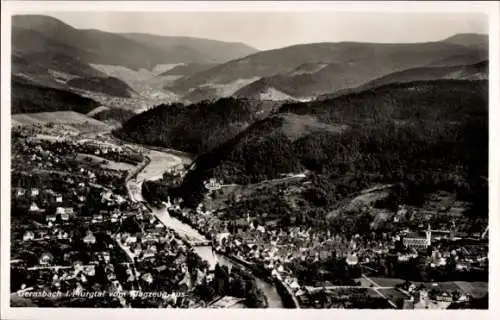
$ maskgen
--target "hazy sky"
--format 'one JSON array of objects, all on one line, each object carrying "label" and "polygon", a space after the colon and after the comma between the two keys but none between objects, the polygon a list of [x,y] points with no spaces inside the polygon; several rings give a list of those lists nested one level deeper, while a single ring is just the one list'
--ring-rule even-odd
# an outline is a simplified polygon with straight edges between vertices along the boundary
[{"label": "hazy sky", "polygon": [[420,13],[342,12],[146,12],[115,12],[111,13],[101,12],[53,12],[47,13],[77,28],[88,29],[97,29],[113,32],[137,32],[164,35],[198,37],[233,42],[242,42],[261,50],[271,49],[301,43],[350,41],[373,42],[419,42],[441,40],[457,33],[488,33],[487,16],[476,13],[436,13],[424,14]]}]

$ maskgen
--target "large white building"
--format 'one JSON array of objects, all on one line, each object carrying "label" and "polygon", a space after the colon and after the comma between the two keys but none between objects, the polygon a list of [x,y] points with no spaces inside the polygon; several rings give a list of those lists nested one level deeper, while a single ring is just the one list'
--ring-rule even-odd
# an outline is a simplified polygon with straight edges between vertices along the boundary
[{"label": "large white building", "polygon": [[403,245],[408,248],[420,249],[424,249],[428,248],[431,244],[432,232],[429,226],[425,233],[420,232],[416,232],[410,233],[403,237]]}]

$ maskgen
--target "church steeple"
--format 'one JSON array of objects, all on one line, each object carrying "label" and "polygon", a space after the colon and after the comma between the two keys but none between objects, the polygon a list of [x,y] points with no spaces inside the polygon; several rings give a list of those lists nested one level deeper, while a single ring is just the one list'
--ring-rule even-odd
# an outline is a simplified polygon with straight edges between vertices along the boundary
[{"label": "church steeple", "polygon": [[429,247],[431,243],[431,241],[432,233],[431,228],[429,223],[428,226],[428,227],[426,231],[426,242]]}]

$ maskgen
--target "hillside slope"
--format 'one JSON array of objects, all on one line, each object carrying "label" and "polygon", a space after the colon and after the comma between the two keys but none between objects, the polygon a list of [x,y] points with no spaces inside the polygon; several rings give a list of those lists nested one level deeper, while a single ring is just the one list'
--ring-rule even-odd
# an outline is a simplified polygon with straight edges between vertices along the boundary
[{"label": "hillside slope", "polygon": [[110,77],[81,77],[77,78],[73,78],[66,82],[68,86],[89,91],[105,93],[111,96],[122,97],[131,97],[132,88],[118,78]]},{"label": "hillside slope", "polygon": [[121,35],[125,37],[148,46],[157,47],[164,51],[168,58],[168,63],[184,63],[207,64],[215,64],[222,63],[249,55],[259,51],[243,43],[233,43],[207,39],[187,37],[165,36],[136,33],[122,33]]},{"label": "hillside slope", "polygon": [[[164,52],[158,48],[148,47],[126,38],[115,34],[94,30],[78,30],[54,18],[37,15],[23,15],[12,17],[13,35],[22,34],[22,39],[17,36],[13,38],[13,47],[18,54],[53,52],[65,55],[86,63],[93,63],[117,65],[123,65],[133,69],[137,69],[142,67],[151,68],[162,61]],[[149,59],[143,59],[146,55]],[[127,52],[126,56],[122,52]]]},{"label": "hillside slope", "polygon": [[[332,205],[350,194],[377,184],[402,183],[410,189],[424,192],[438,188],[453,190],[466,194],[482,183],[481,175],[487,176],[488,152],[488,120],[487,81],[432,81],[389,85],[359,93],[342,96],[331,100],[286,104],[280,110],[280,114],[257,122],[231,140],[197,159],[195,169],[189,172],[180,191],[192,204],[199,201],[204,189],[201,182],[211,177],[215,177],[227,183],[246,184],[279,177],[283,174],[303,172],[307,170],[321,177],[322,184],[311,187],[311,193],[320,198],[319,202]],[[300,125],[304,117],[311,118],[308,126]],[[298,136],[293,136],[293,132],[303,132]]]},{"label": "hillside slope", "polygon": [[197,63],[192,63],[188,64],[185,64],[176,66],[171,69],[161,73],[159,76],[180,76],[184,77],[193,75],[197,73],[211,68],[217,65],[218,64],[209,63],[205,64]]},{"label": "hillside slope", "polygon": [[157,65],[171,63],[212,63],[223,62],[250,54],[257,50],[243,44],[222,42],[213,40],[190,38],[159,36],[144,34],[118,34],[96,30],[82,30],[76,29],[52,17],[40,15],[15,15],[12,20],[14,38],[13,45],[17,53],[38,52],[57,52],[88,63],[111,65],[120,65],[135,70],[142,68],[151,69]]},{"label": "hillside slope", "polygon": [[[112,97],[129,98],[129,85],[139,95],[139,99],[148,100],[146,104],[152,104],[149,100],[168,101],[177,100],[176,94],[162,88],[176,77],[165,76],[157,77],[159,73],[181,63],[188,63],[200,66],[206,64],[210,66],[256,52],[256,50],[244,44],[194,38],[159,36],[144,34],[118,34],[96,30],[88,30],[76,29],[69,25],[49,16],[37,15],[15,15],[12,19],[12,74],[27,78],[40,85],[52,87],[56,86],[67,90],[82,89],[105,97],[101,100],[106,101],[108,96]],[[192,72],[202,69],[196,68]]]},{"label": "hillside slope", "polygon": [[256,121],[262,119],[279,106],[272,102],[245,100],[226,98],[211,103],[206,102],[185,106],[180,104],[162,105],[135,116],[125,123],[121,129],[115,132],[117,136],[123,139],[145,144],[168,147],[196,154],[206,152],[230,139]]},{"label": "hillside slope", "polygon": [[[267,84],[258,88],[271,87],[290,96],[304,98],[354,87],[388,74],[402,70],[424,66],[457,55],[466,56],[478,62],[487,59],[487,50],[475,47],[467,47],[460,44],[444,42],[438,42],[403,44],[389,44],[343,42],[339,43],[321,43],[298,45],[274,50],[264,51],[220,65],[185,78],[180,79],[175,82],[174,88],[178,90],[188,90],[195,87],[206,86],[229,85],[239,80],[257,78],[264,78],[259,80]],[[246,85],[242,82],[240,89]]]},{"label": "hillside slope", "polygon": [[35,84],[18,77],[13,76],[12,81],[11,110],[12,114],[23,113],[45,112],[62,111],[73,111],[85,114],[99,106],[99,103],[89,98],[83,97],[75,93],[69,91],[41,86]]},{"label": "hillside slope", "polygon": [[108,131],[112,128],[108,124],[89,117],[83,114],[73,111],[54,111],[52,112],[45,112],[29,113],[15,114],[12,118],[13,124],[22,126],[25,125],[29,126],[34,125],[47,125],[49,124],[61,126],[67,129],[74,130],[77,132],[87,132]]},{"label": "hillside slope", "polygon": [[124,123],[136,115],[135,113],[130,111],[119,108],[99,107],[86,114],[97,120],[101,121],[105,123],[122,124]]},{"label": "hillside slope", "polygon": [[483,34],[471,33],[464,33],[462,34],[457,34],[443,40],[444,42],[462,45],[467,47],[479,49],[487,50],[489,45],[489,39],[488,35]]},{"label": "hillside slope", "polygon": [[483,61],[478,63],[470,65],[447,66],[433,67],[427,67],[415,68],[393,73],[371,81],[353,89],[342,90],[336,93],[323,95],[318,97],[319,100],[337,97],[344,94],[363,91],[383,85],[395,83],[403,83],[415,81],[446,80],[487,80],[489,72],[489,61]]},{"label": "hillside slope", "polygon": [[430,68],[430,67],[410,69],[399,72],[393,73],[370,82],[362,86],[361,89],[371,88],[387,84],[417,81],[446,79],[457,80],[488,80],[488,69],[489,65],[488,61],[483,61],[479,63],[471,65],[448,67],[440,67]]}]

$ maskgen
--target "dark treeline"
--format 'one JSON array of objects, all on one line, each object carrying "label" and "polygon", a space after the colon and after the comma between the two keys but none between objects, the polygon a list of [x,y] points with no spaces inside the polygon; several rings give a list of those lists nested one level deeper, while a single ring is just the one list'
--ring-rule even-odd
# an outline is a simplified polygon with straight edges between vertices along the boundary
[{"label": "dark treeline", "polygon": [[112,120],[117,121],[121,123],[123,123],[127,121],[131,118],[136,115],[133,111],[131,111],[119,108],[110,108],[103,110],[93,115],[92,117],[97,120],[104,121]]},{"label": "dark treeline", "polygon": [[487,187],[484,178],[488,176],[488,117],[487,82],[451,81],[435,81],[386,86],[371,91],[341,97],[337,99],[284,105],[280,111],[315,115],[321,122],[333,124],[348,124],[351,129],[341,134],[326,131],[307,135],[295,141],[290,140],[282,130],[280,118],[272,117],[256,123],[235,138],[197,159],[196,169],[188,173],[181,190],[188,200],[196,204],[203,189],[201,182],[213,175],[227,183],[250,183],[279,177],[281,173],[298,172],[307,169],[312,171],[317,178],[313,180],[310,194],[315,194],[318,204],[331,205],[352,193],[377,183],[403,183],[414,197],[413,201],[418,202],[420,194],[440,189],[458,192],[459,198],[470,200],[479,208],[486,209]]},{"label": "dark treeline", "polygon": [[18,77],[13,77],[12,86],[12,100],[11,104],[12,108],[12,114],[23,113],[43,112],[66,111],[74,111],[85,114],[99,106],[99,103],[89,98],[83,97],[72,92],[59,89],[40,86],[30,83]]},{"label": "dark treeline", "polygon": [[233,137],[243,130],[250,124],[264,117],[277,105],[271,102],[264,102],[229,98],[225,98],[212,102],[206,101],[187,106],[180,104],[162,105],[140,114],[127,121],[120,130],[114,134],[123,139],[145,144],[172,148],[196,154],[207,152]]},{"label": "dark treeline", "polygon": [[113,77],[80,77],[69,80],[67,83],[68,86],[86,90],[91,91],[99,92],[113,96],[120,97],[131,97],[132,88],[120,79]]}]

